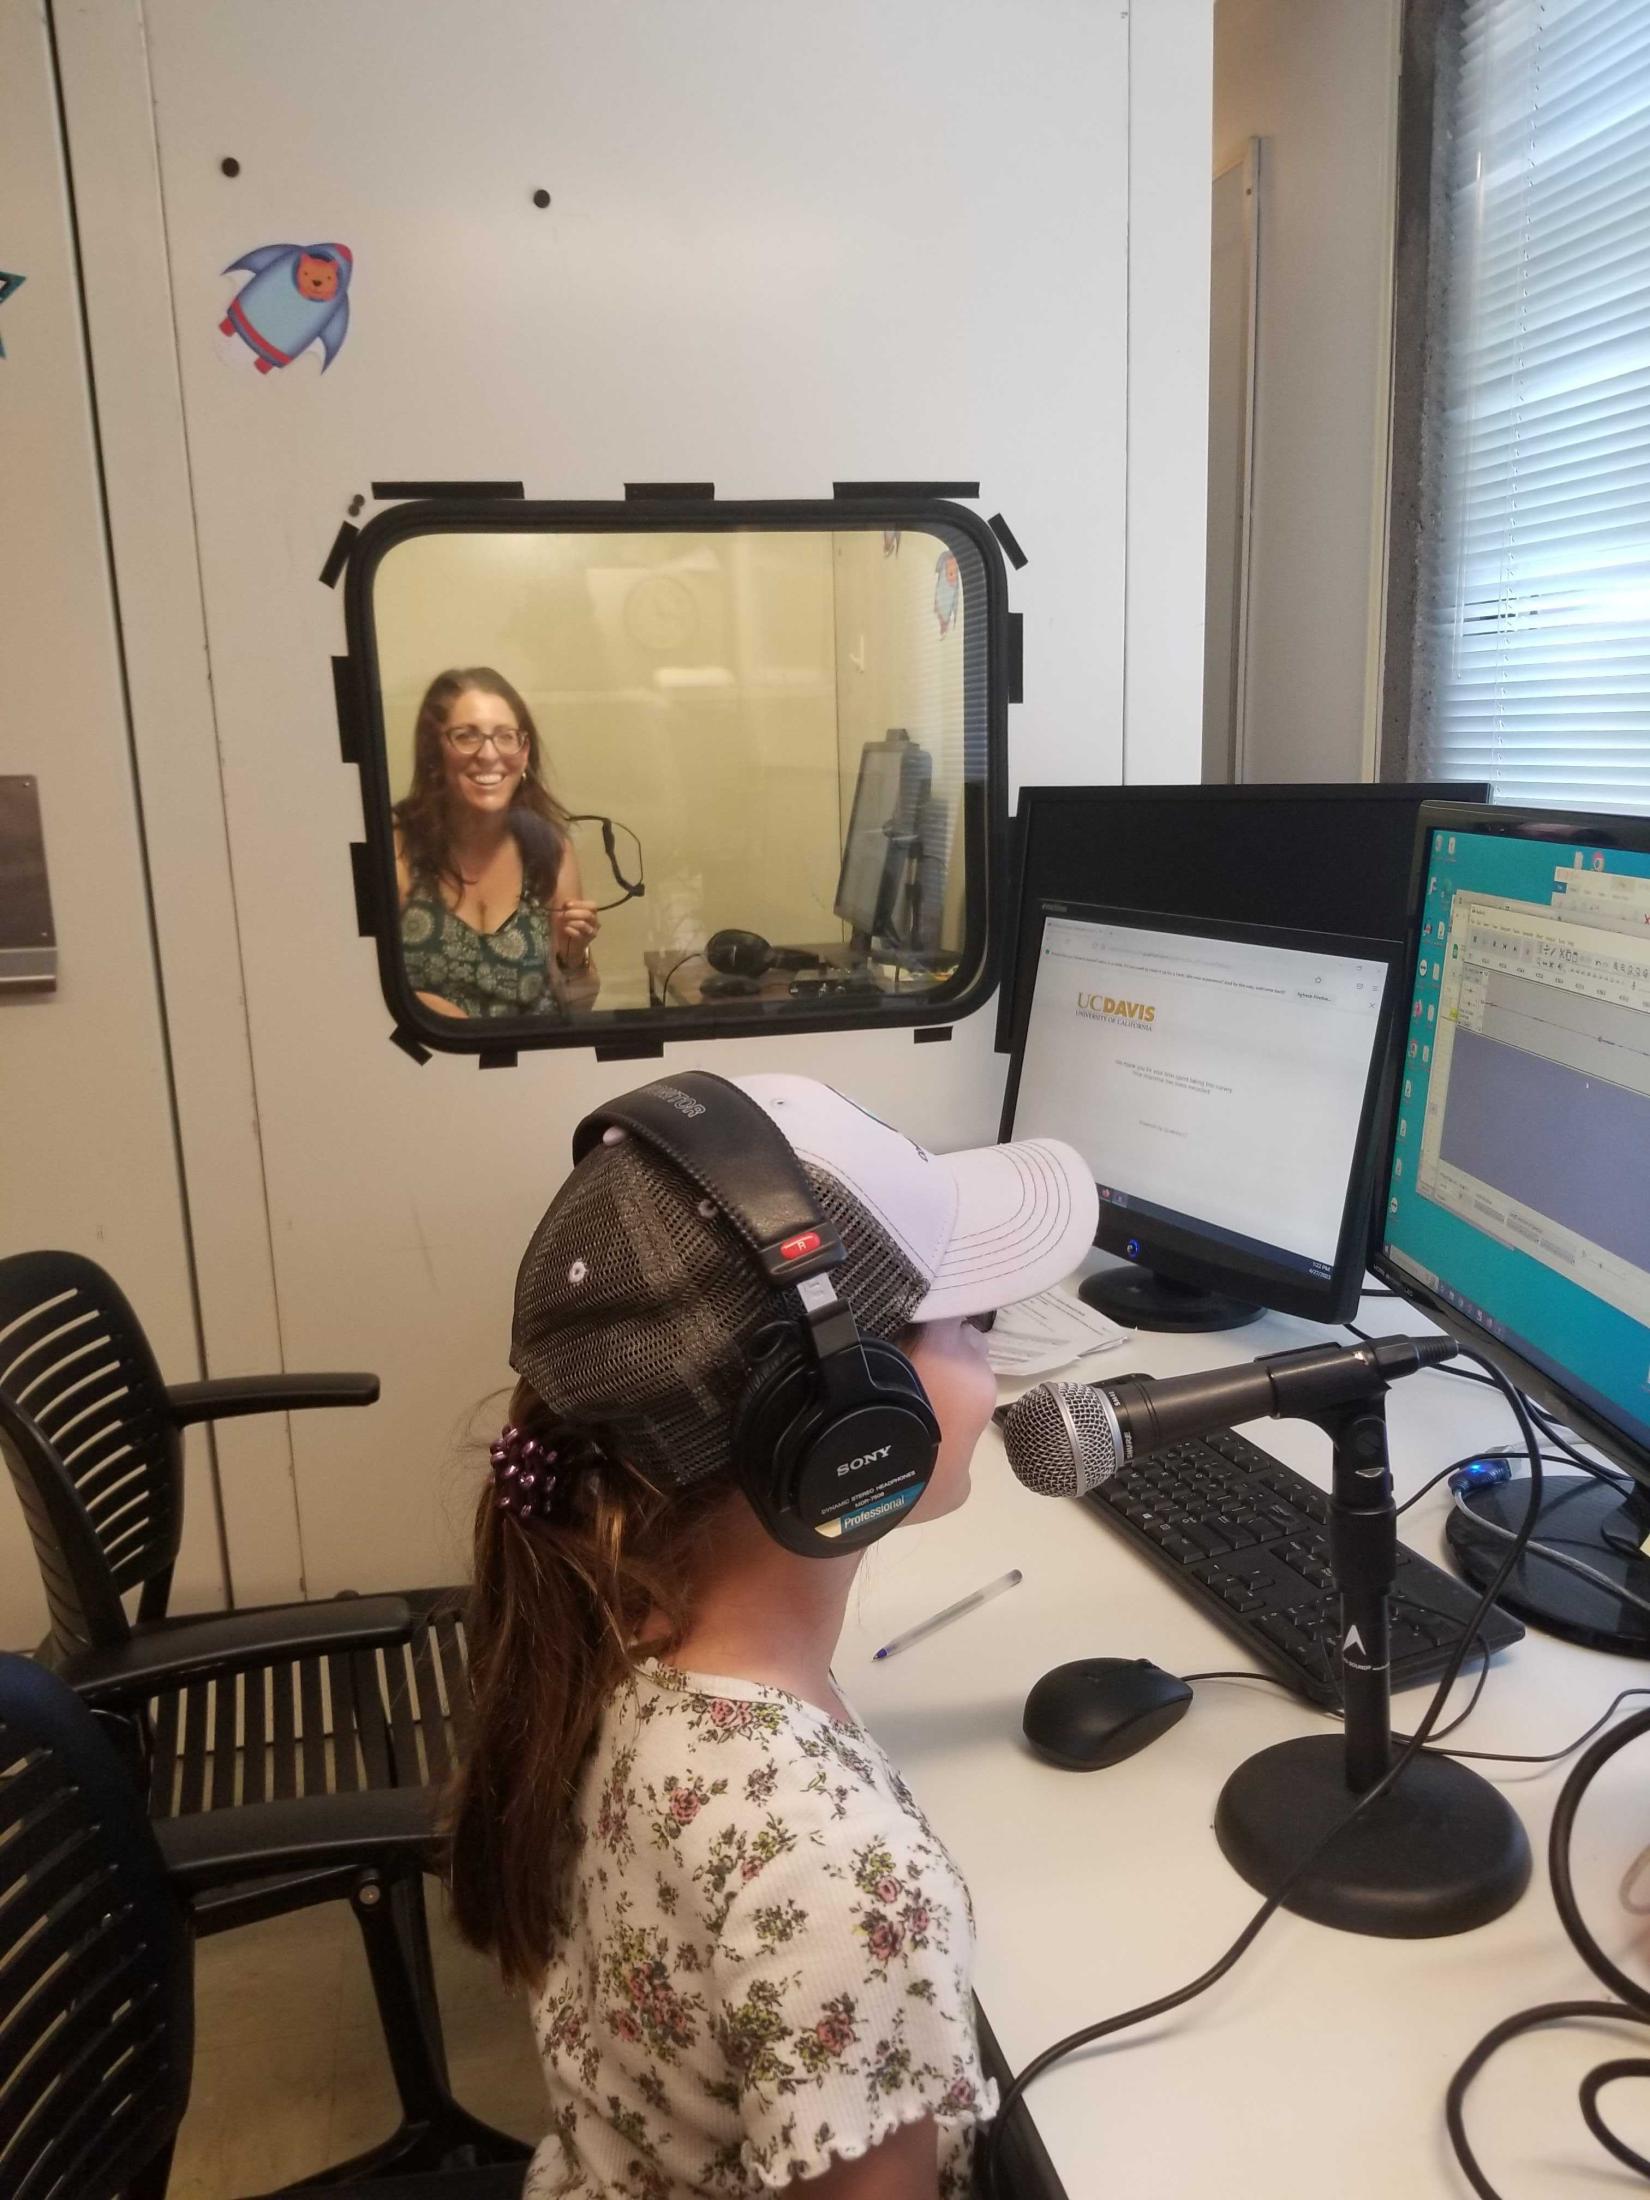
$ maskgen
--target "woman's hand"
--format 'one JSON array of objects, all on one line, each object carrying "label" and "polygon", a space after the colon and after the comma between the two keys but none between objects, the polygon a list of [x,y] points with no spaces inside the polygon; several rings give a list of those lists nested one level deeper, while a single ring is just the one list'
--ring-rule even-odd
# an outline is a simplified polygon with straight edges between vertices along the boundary
[{"label": "woman's hand", "polygon": [[581,898],[570,898],[551,904],[551,915],[556,958],[564,970],[575,972],[583,970],[588,962],[592,943],[600,928],[600,921],[594,904]]}]

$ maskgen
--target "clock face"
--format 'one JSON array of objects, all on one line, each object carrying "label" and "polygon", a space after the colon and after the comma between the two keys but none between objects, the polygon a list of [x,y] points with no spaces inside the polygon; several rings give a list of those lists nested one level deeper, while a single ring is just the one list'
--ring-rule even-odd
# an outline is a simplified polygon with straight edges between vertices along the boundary
[{"label": "clock face", "polygon": [[623,618],[626,633],[640,647],[656,654],[683,649],[692,637],[697,625],[697,611],[692,594],[682,580],[667,574],[652,574],[639,579],[625,599]]}]

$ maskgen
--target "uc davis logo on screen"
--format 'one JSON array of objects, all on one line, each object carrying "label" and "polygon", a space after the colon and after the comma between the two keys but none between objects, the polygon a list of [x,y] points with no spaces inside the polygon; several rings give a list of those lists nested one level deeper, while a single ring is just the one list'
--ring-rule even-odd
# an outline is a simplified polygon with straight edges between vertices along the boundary
[{"label": "uc davis logo on screen", "polygon": [[1149,1026],[1155,1021],[1155,1004],[1130,1000],[1104,993],[1080,992],[1076,995],[1078,1014],[1088,1020],[1096,1020],[1122,1025]]}]

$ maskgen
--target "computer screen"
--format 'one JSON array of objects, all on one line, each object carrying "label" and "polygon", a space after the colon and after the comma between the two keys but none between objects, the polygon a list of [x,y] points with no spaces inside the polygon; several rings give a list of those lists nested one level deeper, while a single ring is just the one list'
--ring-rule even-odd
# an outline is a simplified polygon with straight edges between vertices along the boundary
[{"label": "computer screen", "polygon": [[1478,802],[1488,798],[1487,786],[1463,783],[1436,786],[1380,785],[1033,787],[1021,789],[1014,827],[1010,946],[1000,993],[996,1047],[1007,1052],[1035,959],[1038,910],[1044,900],[1055,899],[1397,941],[1406,935],[1413,850],[1420,803],[1429,797]]},{"label": "computer screen", "polygon": [[[1384,943],[1050,902],[1044,905],[1029,1011],[1010,1075],[1004,1135],[1061,1137],[1086,1156],[1101,1192],[1100,1244],[1143,1266],[1155,1279],[1236,1295],[1247,1314],[1264,1305],[1330,1317],[1349,1306],[1366,1250],[1370,1131],[1388,1051],[1396,951]],[[1154,1310],[1123,1277],[1089,1294],[1127,1320]],[[1157,1326],[1226,1326],[1168,1319]]]},{"label": "computer screen", "polygon": [[1578,1405],[1627,1462],[1643,1469],[1650,1450],[1650,827],[1618,818],[1568,821],[1529,813],[1465,813],[1436,825],[1424,814],[1414,986],[1408,1003],[1382,1235],[1383,1264],[1442,1308],[1442,1320],[1545,1379],[1562,1410]]},{"label": "computer screen", "polygon": [[918,829],[932,784],[932,759],[926,748],[901,731],[891,731],[884,741],[865,743],[861,752],[833,911],[856,931],[870,937],[881,933],[889,923],[908,869],[914,869],[919,848]]}]

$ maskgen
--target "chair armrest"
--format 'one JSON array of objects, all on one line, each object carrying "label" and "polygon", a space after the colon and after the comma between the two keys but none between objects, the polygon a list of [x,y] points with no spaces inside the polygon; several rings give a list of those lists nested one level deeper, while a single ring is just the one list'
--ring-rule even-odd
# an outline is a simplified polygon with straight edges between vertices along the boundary
[{"label": "chair armrest", "polygon": [[375,1864],[391,1870],[435,1864],[438,1856],[437,1815],[442,1798],[426,1788],[392,1788],[305,1797],[185,1815],[155,1822],[154,1828],[170,1877],[184,1894],[201,1894],[262,1875]]},{"label": "chair armrest", "polygon": [[327,1407],[359,1407],[374,1404],[380,1396],[380,1380],[371,1373],[319,1373],[237,1377],[168,1386],[166,1396],[173,1421],[180,1426],[264,1413]]},{"label": "chair armrest", "polygon": [[420,1617],[400,1595],[342,1598],[249,1611],[179,1619],[140,1630],[125,1641],[81,1653],[58,1666],[60,1677],[89,1703],[110,1708],[138,1704],[160,1690],[303,1657],[368,1650],[404,1642],[416,1631]]}]

